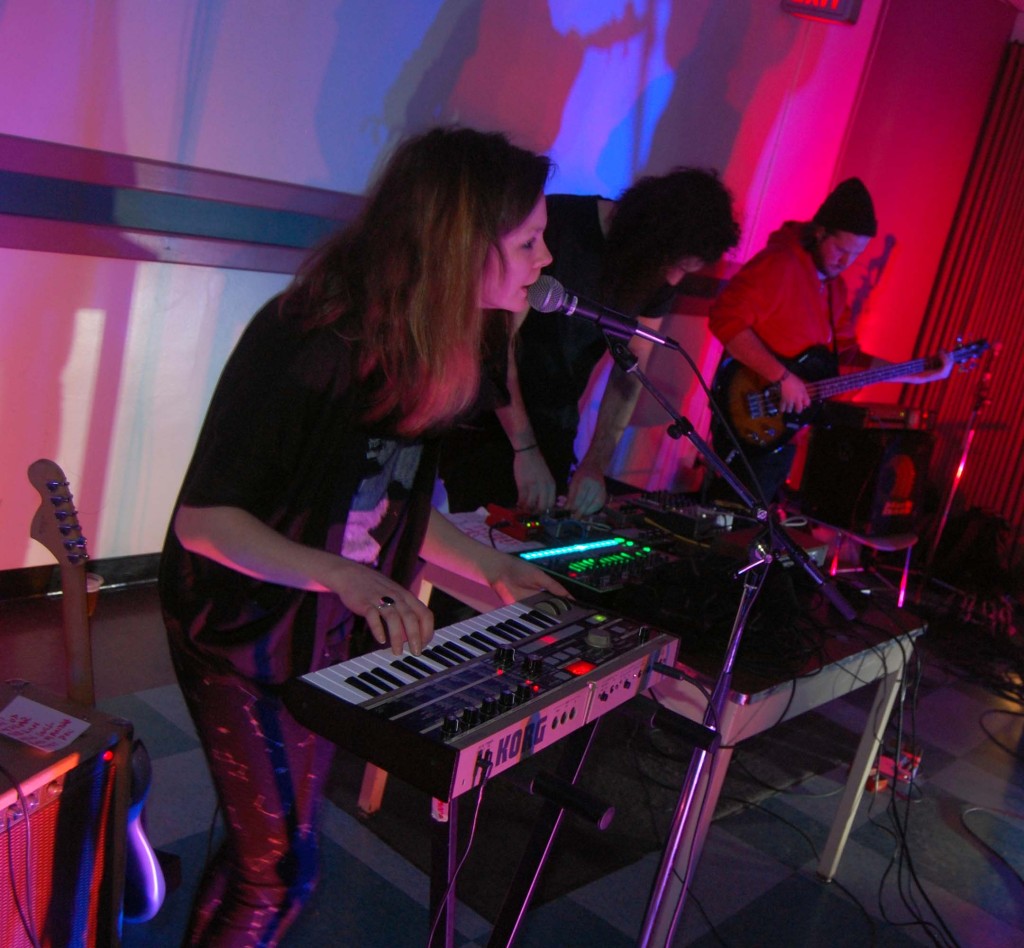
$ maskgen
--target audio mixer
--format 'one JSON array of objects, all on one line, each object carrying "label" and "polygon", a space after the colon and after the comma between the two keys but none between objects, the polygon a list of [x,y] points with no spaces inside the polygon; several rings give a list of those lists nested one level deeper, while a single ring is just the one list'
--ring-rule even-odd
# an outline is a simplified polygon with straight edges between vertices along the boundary
[{"label": "audio mixer", "polygon": [[637,492],[613,497],[599,514],[586,518],[575,518],[565,509],[555,509],[536,516],[526,516],[503,508],[490,507],[488,521],[493,527],[517,538],[533,541],[540,548],[516,553],[520,558],[534,563],[554,575],[581,598],[605,602],[614,594],[628,586],[643,584],[658,570],[682,556],[693,556],[695,544],[702,547],[716,535],[732,528],[733,516],[728,510],[700,505],[680,494]]}]

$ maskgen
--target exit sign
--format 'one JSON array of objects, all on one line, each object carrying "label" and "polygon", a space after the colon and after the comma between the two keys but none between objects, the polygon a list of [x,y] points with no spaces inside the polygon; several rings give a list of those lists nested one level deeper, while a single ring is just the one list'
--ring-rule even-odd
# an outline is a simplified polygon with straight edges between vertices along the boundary
[{"label": "exit sign", "polygon": [[781,0],[782,10],[799,16],[818,20],[851,24],[856,23],[861,8],[861,0]]}]

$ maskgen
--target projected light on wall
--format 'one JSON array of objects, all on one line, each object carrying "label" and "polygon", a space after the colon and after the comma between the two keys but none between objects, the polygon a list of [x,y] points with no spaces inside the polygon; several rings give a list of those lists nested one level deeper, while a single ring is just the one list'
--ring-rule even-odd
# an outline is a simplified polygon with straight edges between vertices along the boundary
[{"label": "projected light on wall", "polygon": [[666,48],[670,22],[673,12],[670,0],[633,4],[613,2],[582,4],[552,0],[551,11],[552,24],[567,40],[575,38],[583,42],[575,75],[564,102],[559,133],[550,150],[559,167],[558,188],[579,193],[601,193],[617,197],[646,167],[655,130],[665,113],[676,79]]}]

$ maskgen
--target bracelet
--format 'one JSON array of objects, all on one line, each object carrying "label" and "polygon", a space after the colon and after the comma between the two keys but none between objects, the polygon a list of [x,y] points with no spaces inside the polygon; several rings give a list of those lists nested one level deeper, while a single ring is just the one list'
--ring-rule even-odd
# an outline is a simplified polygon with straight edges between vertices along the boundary
[{"label": "bracelet", "polygon": [[792,374],[790,372],[788,369],[784,369],[783,373],[775,383],[772,384],[779,385]]},{"label": "bracelet", "polygon": [[524,447],[518,448],[513,449],[514,453],[520,453],[532,450],[538,447],[537,442],[531,444]]}]

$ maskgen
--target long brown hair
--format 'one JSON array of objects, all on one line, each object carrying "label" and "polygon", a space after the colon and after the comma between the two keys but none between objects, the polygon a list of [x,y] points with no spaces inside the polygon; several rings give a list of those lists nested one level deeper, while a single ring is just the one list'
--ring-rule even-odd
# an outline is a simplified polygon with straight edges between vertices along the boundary
[{"label": "long brown hair", "polygon": [[367,389],[367,422],[387,421],[400,435],[413,436],[449,423],[470,405],[479,387],[485,316],[479,305],[480,280],[488,249],[525,220],[541,196],[551,168],[549,159],[512,145],[504,135],[461,128],[438,128],[403,142],[392,156],[357,220],[327,243],[300,272],[289,294],[302,294],[307,328],[332,326],[352,342],[357,356],[357,378]]}]

